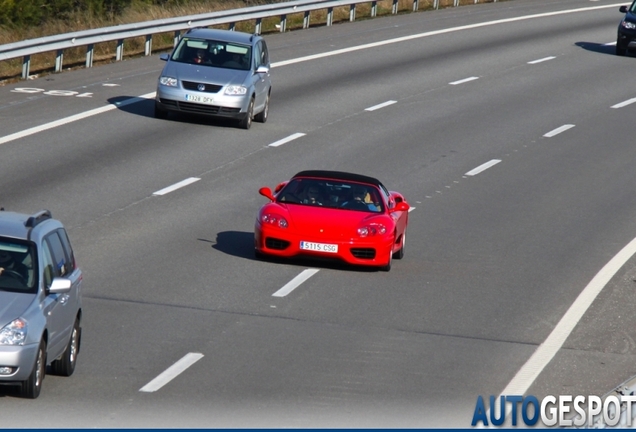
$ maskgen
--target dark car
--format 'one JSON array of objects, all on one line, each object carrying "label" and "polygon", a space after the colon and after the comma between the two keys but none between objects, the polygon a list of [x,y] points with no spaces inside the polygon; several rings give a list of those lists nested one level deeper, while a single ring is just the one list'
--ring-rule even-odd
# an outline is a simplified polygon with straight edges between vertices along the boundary
[{"label": "dark car", "polygon": [[636,0],[629,6],[622,6],[619,8],[620,12],[625,13],[625,17],[621,21],[618,27],[618,31],[616,47],[616,55],[623,56],[632,50],[636,50]]}]

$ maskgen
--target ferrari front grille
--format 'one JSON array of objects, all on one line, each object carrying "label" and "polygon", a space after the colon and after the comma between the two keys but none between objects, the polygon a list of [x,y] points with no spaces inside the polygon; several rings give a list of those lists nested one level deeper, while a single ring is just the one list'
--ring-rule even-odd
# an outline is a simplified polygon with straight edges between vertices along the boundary
[{"label": "ferrari front grille", "polygon": [[265,240],[265,246],[270,249],[280,250],[284,250],[290,246],[290,242],[283,240],[267,237]]},{"label": "ferrari front grille", "polygon": [[359,259],[374,259],[376,254],[376,253],[375,249],[371,248],[351,248],[351,254],[355,257]]}]

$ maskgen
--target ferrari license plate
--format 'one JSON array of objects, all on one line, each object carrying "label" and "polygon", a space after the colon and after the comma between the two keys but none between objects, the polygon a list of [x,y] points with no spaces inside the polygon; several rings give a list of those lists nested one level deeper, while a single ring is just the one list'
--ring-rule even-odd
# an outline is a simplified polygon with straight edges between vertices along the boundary
[{"label": "ferrari license plate", "polygon": [[213,104],[214,102],[214,98],[206,96],[202,96],[196,95],[186,94],[185,97],[186,101],[207,104]]},{"label": "ferrari license plate", "polygon": [[328,244],[300,241],[300,249],[320,252],[331,253],[338,253],[338,245],[334,244]]}]

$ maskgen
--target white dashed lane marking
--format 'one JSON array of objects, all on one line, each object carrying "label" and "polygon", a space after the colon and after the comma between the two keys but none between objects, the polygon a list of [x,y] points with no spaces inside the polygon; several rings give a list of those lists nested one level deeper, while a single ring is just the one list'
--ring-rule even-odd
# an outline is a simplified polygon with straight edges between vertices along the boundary
[{"label": "white dashed lane marking", "polygon": [[153,193],[154,196],[159,196],[164,195],[171,192],[200,180],[200,178],[191,177],[182,181],[165,188],[160,190]]},{"label": "white dashed lane marking", "polygon": [[365,109],[365,111],[372,111],[391,105],[397,103],[397,101],[393,100],[389,100],[389,101],[370,107]]},{"label": "white dashed lane marking", "polygon": [[574,127],[576,126],[572,124],[566,124],[547,133],[542,136],[547,137],[549,137],[547,138],[553,137]]},{"label": "white dashed lane marking", "polygon": [[464,79],[448,83],[451,85],[457,85],[472,81],[479,79],[479,77],[478,77],[472,76],[474,77],[469,77]]},{"label": "white dashed lane marking", "polygon": [[528,62],[528,64],[536,64],[551,60],[557,58],[553,56],[551,56],[543,58]]},{"label": "white dashed lane marking", "polygon": [[624,107],[636,102],[636,98],[631,98],[633,99],[630,99],[612,106],[610,107],[616,109]]},{"label": "white dashed lane marking", "polygon": [[139,390],[141,392],[155,392],[175,378],[196,362],[201,359],[204,355],[200,353],[188,353],[188,354],[168,368],[162,373]]},{"label": "white dashed lane marking", "polygon": [[306,135],[305,133],[296,133],[268,145],[270,147],[277,147],[289,142]]},{"label": "white dashed lane marking", "polygon": [[278,297],[283,297],[287,295],[316,273],[320,270],[317,269],[307,269],[302,272],[280,289],[271,296]]},{"label": "white dashed lane marking", "polygon": [[502,161],[498,159],[494,159],[481,165],[466,173],[465,175],[469,176],[473,176],[478,174],[495,165],[501,162]]}]

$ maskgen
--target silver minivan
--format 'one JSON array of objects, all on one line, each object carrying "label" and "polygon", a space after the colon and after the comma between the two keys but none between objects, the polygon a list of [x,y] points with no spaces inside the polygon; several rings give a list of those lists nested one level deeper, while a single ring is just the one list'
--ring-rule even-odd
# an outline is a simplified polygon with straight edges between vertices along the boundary
[{"label": "silver minivan", "polygon": [[27,398],[35,398],[39,396],[48,364],[53,375],[70,376],[74,372],[80,347],[82,310],[81,294],[82,272],[78,266],[66,231],[62,223],[54,219],[49,211],[45,210],[31,215],[0,210],[0,385],[20,385],[20,395]]},{"label": "silver minivan", "polygon": [[159,57],[166,62],[158,80],[155,103],[155,118],[166,119],[170,112],[176,112],[224,118],[236,121],[241,129],[249,129],[253,121],[264,122],[268,119],[269,104],[271,93],[270,60],[265,40],[259,35],[227,30],[197,28],[188,31],[181,39],[171,54],[163,54]]}]

